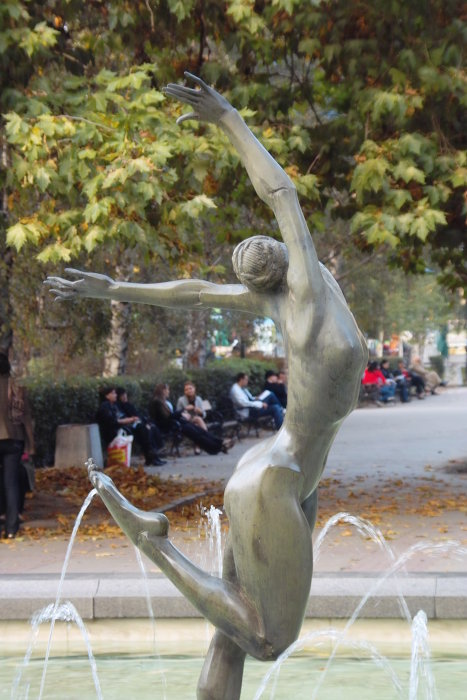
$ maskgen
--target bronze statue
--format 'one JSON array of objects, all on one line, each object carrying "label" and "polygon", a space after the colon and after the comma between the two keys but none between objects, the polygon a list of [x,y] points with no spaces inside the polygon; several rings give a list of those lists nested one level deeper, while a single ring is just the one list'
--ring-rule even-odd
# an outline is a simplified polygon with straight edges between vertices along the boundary
[{"label": "bronze statue", "polygon": [[186,72],[197,88],[168,84],[166,94],[190,105],[192,112],[179,118],[178,123],[192,118],[219,125],[236,148],[259,197],[273,209],[284,243],[259,235],[238,244],[232,257],[239,284],[220,285],[201,280],[181,280],[149,285],[114,281],[107,276],[68,269],[75,281],[52,277],[48,281],[58,299],[89,297],[145,303],[174,308],[227,308],[272,318],[283,334],[289,370],[288,405],[282,429],[247,451],[241,458],[225,490],[225,509],[230,525],[222,578],[213,577],[195,566],[167,540],[168,520],[164,515],[139,511],[122,496],[108,476],[90,466],[89,477],[113,516],[133,542],[149,557],[216,628],[198,684],[198,700],[237,700],[240,696],[245,654],[264,660],[274,659],[298,637],[309,596],[312,574],[312,535],[317,509],[317,487],[333,440],[342,421],[355,406],[367,357],[366,344],[334,278],[318,260],[292,181],[254,136],[229,102],[197,77]]}]

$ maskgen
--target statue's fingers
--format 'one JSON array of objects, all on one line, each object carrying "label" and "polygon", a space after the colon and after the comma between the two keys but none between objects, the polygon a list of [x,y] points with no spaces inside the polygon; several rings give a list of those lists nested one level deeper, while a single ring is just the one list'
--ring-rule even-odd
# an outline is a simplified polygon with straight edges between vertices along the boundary
[{"label": "statue's fingers", "polygon": [[209,87],[202,79],[195,75],[187,71],[184,72],[185,77],[186,77],[192,80],[202,89],[208,91]]},{"label": "statue's fingers", "polygon": [[170,91],[168,89],[165,93],[181,102],[194,106],[197,102],[200,93],[199,89],[189,93],[184,92],[183,89],[178,86],[176,87],[178,88]]},{"label": "statue's fingers", "polygon": [[82,277],[89,276],[90,274],[74,268],[65,268],[65,272],[66,272],[71,275]]},{"label": "statue's fingers", "polygon": [[191,96],[196,96],[200,91],[196,88],[192,88],[174,83],[169,83],[166,87],[162,88],[164,93],[174,95],[178,95],[182,94],[188,96],[193,95]]},{"label": "statue's fingers", "polygon": [[44,285],[66,285],[67,282],[70,283],[69,281],[59,277],[55,277],[51,276],[46,278],[43,282]]},{"label": "statue's fingers", "polygon": [[180,124],[185,121],[190,120],[199,120],[199,116],[194,112],[189,113],[181,116],[176,120],[176,124]]},{"label": "statue's fingers", "polygon": [[49,290],[50,292],[56,295],[56,299],[54,300],[61,299],[67,299],[72,298],[76,296],[76,292],[74,291],[66,291],[63,289],[57,288],[53,288]]}]

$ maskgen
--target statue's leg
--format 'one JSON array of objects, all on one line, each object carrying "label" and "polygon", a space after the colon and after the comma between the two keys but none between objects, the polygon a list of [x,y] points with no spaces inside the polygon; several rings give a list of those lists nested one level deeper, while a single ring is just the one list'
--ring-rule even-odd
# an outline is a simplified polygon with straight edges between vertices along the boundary
[{"label": "statue's leg", "polygon": [[[197,694],[197,700],[236,700],[240,699],[244,664],[246,653],[234,642],[221,631],[216,630],[209,648],[198,683]],[[236,573],[230,537],[227,538],[223,563],[223,578],[233,583],[236,579]]]},{"label": "statue's leg", "polygon": [[233,552],[238,580],[249,600],[253,601],[262,625],[262,646],[253,653],[247,648],[248,653],[260,659],[277,658],[299,635],[310,592],[312,572],[312,544],[310,528],[301,505],[299,495],[304,481],[300,471],[287,467],[272,467],[268,466],[275,456],[273,450],[255,459],[256,466],[255,473],[244,461],[233,475],[226,488],[225,495],[225,507],[229,518]]},{"label": "statue's leg", "polygon": [[318,506],[318,491],[316,488],[315,491],[306,499],[302,502],[301,506],[310,528],[310,534],[312,534],[316,523],[317,514]]},{"label": "statue's leg", "polygon": [[218,629],[245,652],[263,660],[275,658],[298,637],[309,594],[312,570],[312,558],[310,529],[297,496],[302,479],[301,474],[287,468],[268,469],[254,473],[248,470],[236,472],[229,483],[230,497],[229,515],[231,527],[233,553],[237,575],[235,581],[216,578],[198,568],[167,540],[167,519],[163,516],[140,511],[126,501],[106,475],[94,470],[91,480],[117,522],[133,541],[167,576],[188,600]]},{"label": "statue's leg", "polygon": [[234,642],[221,631],[216,629],[209,648],[198,683],[197,692],[197,700],[240,700],[244,664],[246,653]]},{"label": "statue's leg", "polygon": [[215,577],[198,568],[188,559],[167,539],[168,521],[164,515],[156,513],[149,513],[136,508],[121,494],[108,476],[94,468],[89,470],[91,481],[113,517],[127,535],[167,576],[188,600],[216,627],[220,629],[247,652],[257,655],[263,644],[262,625],[254,605],[243,592],[238,584]]}]

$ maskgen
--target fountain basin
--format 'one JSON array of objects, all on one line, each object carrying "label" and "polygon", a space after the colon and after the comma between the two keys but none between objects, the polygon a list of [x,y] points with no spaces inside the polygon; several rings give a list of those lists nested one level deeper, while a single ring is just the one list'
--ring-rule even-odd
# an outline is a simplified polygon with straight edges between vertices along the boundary
[{"label": "fountain basin", "polygon": [[[102,693],[105,700],[115,700],[125,697],[137,697],[141,700],[157,697],[173,700],[193,700],[197,680],[212,630],[202,619],[181,619],[152,621],[140,619],[108,620],[93,620],[86,623],[95,657]],[[408,688],[410,674],[411,628],[404,620],[365,619],[356,621],[347,634],[317,695],[317,700],[338,700],[345,682],[345,700],[389,700],[409,697]],[[86,700],[97,697],[82,637],[76,625],[56,622],[43,700],[73,699]],[[464,700],[467,687],[467,620],[434,620],[429,622],[429,636],[433,663],[432,668],[440,700]],[[318,643],[306,644],[282,665],[276,688],[275,700],[310,698],[333,647],[332,640],[323,636]],[[10,698],[10,689],[30,638],[31,628],[27,622],[5,621],[0,624],[0,697]],[[31,660],[23,678],[31,685],[30,697],[37,696],[49,630],[49,624],[43,624]],[[271,664],[247,660],[242,700],[253,699]],[[356,643],[369,642],[384,656],[403,687],[402,696],[394,688],[386,670],[379,667],[365,650],[356,651]],[[306,620],[300,637],[310,636],[315,632],[326,629],[342,630],[347,622],[343,620],[330,619],[317,621]],[[272,678],[261,697],[269,698],[274,682]]]}]

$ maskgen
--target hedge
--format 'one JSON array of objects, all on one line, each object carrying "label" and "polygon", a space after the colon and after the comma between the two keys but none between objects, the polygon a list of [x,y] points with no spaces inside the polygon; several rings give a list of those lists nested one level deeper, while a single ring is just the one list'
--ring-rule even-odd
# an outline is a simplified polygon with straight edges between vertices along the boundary
[{"label": "hedge", "polygon": [[203,398],[209,400],[214,407],[221,398],[227,395],[237,373],[241,371],[247,372],[250,378],[250,388],[253,394],[259,393],[263,386],[265,369],[277,368],[274,361],[268,362],[256,360],[228,359],[230,360],[215,360],[202,369],[183,370],[174,368],[166,370],[160,375],[141,377],[122,376],[106,379],[99,377],[80,377],[52,380],[41,378],[30,378],[24,382],[30,402],[35,425],[36,466],[48,466],[53,464],[55,448],[55,437],[57,426],[65,424],[94,422],[99,402],[99,389],[102,385],[121,386],[126,388],[131,402],[143,411],[147,409],[151,400],[154,387],[157,383],[169,383],[171,390],[171,399],[174,404],[183,392],[183,384],[188,379],[193,380],[197,387],[197,393]]}]

